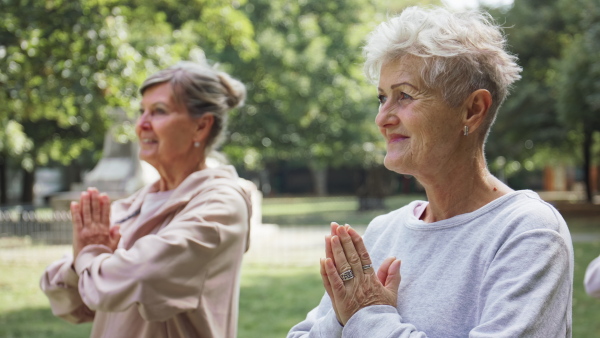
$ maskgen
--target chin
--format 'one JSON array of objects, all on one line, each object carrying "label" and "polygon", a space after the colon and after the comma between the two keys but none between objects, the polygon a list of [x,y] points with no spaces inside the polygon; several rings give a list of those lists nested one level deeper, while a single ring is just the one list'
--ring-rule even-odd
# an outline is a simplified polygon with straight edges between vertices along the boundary
[{"label": "chin", "polygon": [[398,173],[398,174],[411,175],[409,168],[407,168],[406,161],[405,161],[400,157],[391,157],[388,153],[385,157],[384,162],[384,166],[389,170]]}]

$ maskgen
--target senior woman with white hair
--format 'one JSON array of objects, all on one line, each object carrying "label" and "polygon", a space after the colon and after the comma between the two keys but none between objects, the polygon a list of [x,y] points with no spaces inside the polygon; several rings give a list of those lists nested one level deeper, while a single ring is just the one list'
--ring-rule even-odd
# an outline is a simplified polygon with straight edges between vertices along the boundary
[{"label": "senior woman with white hair", "polygon": [[93,321],[91,337],[236,337],[241,260],[248,247],[251,206],[249,193],[241,186],[235,169],[231,166],[207,167],[206,160],[209,152],[222,141],[228,111],[242,104],[246,93],[242,83],[206,64],[182,62],[160,71],[146,79],[140,90],[142,97],[136,131],[140,144],[140,157],[157,169],[160,179],[126,198],[110,204],[109,197],[93,187],[82,193],[79,202],[72,202],[71,209],[73,224],[73,256],[68,256],[50,265],[41,279],[41,288],[49,298],[53,314],[73,323]]},{"label": "senior woman with white hair", "polygon": [[505,40],[500,29],[487,14],[476,11],[454,13],[442,8],[423,9],[412,7],[379,26],[372,32],[364,49],[366,74],[378,84],[380,107],[375,121],[388,145],[384,165],[392,171],[415,176],[425,189],[428,201],[415,201],[399,209],[375,218],[368,227],[363,240],[353,228],[332,223],[330,236],[326,236],[326,258],[321,261],[321,273],[326,293],[319,305],[288,333],[290,337],[570,337],[573,266],[573,249],[566,223],[557,211],[531,190],[514,191],[489,172],[484,155],[484,144],[497,112],[512,83],[518,79],[520,70],[515,58],[505,50]]}]

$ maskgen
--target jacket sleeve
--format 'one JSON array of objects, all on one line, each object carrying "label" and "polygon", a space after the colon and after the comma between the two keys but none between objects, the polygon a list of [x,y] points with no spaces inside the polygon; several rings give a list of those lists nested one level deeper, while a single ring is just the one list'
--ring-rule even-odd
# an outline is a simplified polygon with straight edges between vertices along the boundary
[{"label": "jacket sleeve", "polygon": [[[561,337],[570,336],[570,319],[568,310],[571,306],[572,287],[569,276],[572,272],[572,252],[562,236],[555,231],[544,229],[525,232],[508,240],[498,251],[484,278],[480,293],[480,307],[481,317],[478,325],[470,331],[469,337]],[[352,316],[343,330],[342,337],[362,337],[366,334],[371,337],[426,337],[426,333],[404,321],[395,308],[390,306],[377,305],[364,308]]]},{"label": "jacket sleeve", "polygon": [[243,252],[243,242],[235,238],[245,237],[248,227],[247,206],[242,196],[231,187],[222,187],[196,196],[176,215],[170,223],[156,234],[147,235],[137,240],[129,250],[118,249],[114,252],[102,245],[91,245],[84,248],[75,260],[75,269],[79,277],[79,291],[83,301],[90,309],[111,312],[123,311],[133,305],[137,306],[142,317],[148,321],[163,321],[179,313],[196,309],[199,304],[211,259],[235,243],[240,245],[240,257]]},{"label": "jacket sleeve", "polygon": [[53,315],[72,323],[79,323],[92,321],[94,317],[94,312],[89,309],[83,302],[78,291],[78,284],[79,278],[72,267],[73,260],[71,254],[53,263],[47,267],[40,281],[40,287],[49,299]]},{"label": "jacket sleeve", "polygon": [[595,258],[587,267],[584,280],[584,284],[586,292],[591,296],[596,298],[600,298],[600,257]]}]

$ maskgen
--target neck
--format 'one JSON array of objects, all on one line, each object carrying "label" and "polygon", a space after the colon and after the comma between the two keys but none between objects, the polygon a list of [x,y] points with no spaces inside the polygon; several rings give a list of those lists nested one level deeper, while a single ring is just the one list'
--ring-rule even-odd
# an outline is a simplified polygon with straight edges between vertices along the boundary
[{"label": "neck", "polygon": [[167,165],[156,168],[160,175],[159,187],[159,191],[165,191],[172,190],[179,186],[188,176],[194,172],[205,169],[206,168],[205,159],[201,157],[200,161],[192,163],[187,162],[183,163],[171,163]]},{"label": "neck", "polygon": [[423,177],[417,177],[420,183],[424,186],[429,203],[422,219],[428,223],[439,221],[477,210],[495,199],[512,191],[511,189],[495,177],[488,171],[482,149],[476,151],[476,156],[458,156],[439,166],[440,170]]}]

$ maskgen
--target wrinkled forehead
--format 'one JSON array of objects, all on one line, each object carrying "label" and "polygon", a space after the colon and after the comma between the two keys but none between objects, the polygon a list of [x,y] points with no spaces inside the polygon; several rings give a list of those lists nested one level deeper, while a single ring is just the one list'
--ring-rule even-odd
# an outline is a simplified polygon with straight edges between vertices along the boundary
[{"label": "wrinkled forehead", "polygon": [[424,89],[425,85],[422,76],[422,71],[425,64],[424,59],[410,55],[405,55],[400,57],[390,58],[388,60],[384,61],[380,70],[379,83],[378,88],[385,90],[389,90],[392,85],[396,83],[408,83],[416,87]]}]

